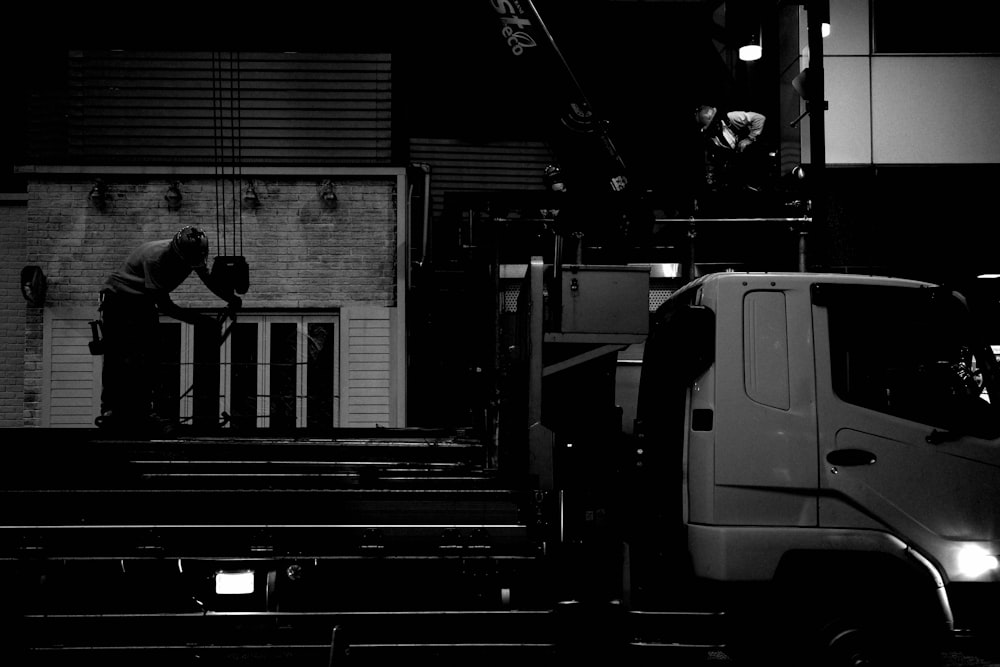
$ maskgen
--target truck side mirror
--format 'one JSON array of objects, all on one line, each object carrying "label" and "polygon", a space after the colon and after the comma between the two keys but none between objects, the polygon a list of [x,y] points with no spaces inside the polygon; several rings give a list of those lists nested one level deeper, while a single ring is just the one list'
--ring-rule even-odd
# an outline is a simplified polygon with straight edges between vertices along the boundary
[{"label": "truck side mirror", "polygon": [[672,348],[671,355],[676,363],[675,370],[680,371],[679,380],[686,384],[704,372],[712,363],[714,359],[715,327],[715,313],[706,306],[694,305],[684,305],[671,312],[661,321],[662,333],[666,337],[668,346]]},{"label": "truck side mirror", "polygon": [[666,417],[663,411],[663,405],[676,404],[676,397],[686,391],[692,381],[705,372],[714,363],[715,331],[715,313],[705,306],[679,305],[658,312],[644,350],[634,432],[641,436],[660,431]]},{"label": "truck side mirror", "polygon": [[715,326],[715,313],[705,306],[686,306],[687,316],[690,320],[688,341],[690,345],[691,355],[688,370],[690,374],[689,381],[693,379],[705,371],[714,362]]}]

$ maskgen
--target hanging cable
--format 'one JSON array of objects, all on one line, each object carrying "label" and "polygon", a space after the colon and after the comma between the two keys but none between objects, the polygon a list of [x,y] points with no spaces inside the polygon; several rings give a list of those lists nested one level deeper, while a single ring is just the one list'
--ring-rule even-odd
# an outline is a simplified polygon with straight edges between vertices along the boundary
[{"label": "hanging cable", "polygon": [[[237,75],[236,82],[237,100],[236,104],[237,116],[237,135],[238,139],[237,148],[237,165],[239,172],[239,187],[234,193],[234,198],[237,204],[239,212],[239,221],[238,232],[239,236],[238,249],[238,255],[243,256],[243,228],[241,198],[244,187],[242,169],[242,104],[241,93],[242,89],[241,80],[241,62],[240,55],[237,51],[236,62],[236,69]],[[236,249],[236,240],[234,237],[234,252]]]},{"label": "hanging cable", "polygon": [[225,154],[226,121],[225,114],[225,94],[223,88],[223,69],[222,54],[213,52],[213,121],[217,118],[217,126],[213,125],[213,134],[215,159],[216,193],[216,210],[217,224],[216,228],[217,246],[220,255],[225,255],[228,247],[228,241],[227,237],[228,225],[226,214],[226,181]]},{"label": "hanging cable", "polygon": [[212,93],[213,161],[215,183],[216,223],[216,248],[220,248],[220,215],[219,204],[220,198],[219,187],[220,169],[219,138],[221,130],[221,120],[219,112],[218,95],[218,80],[219,74],[216,52],[212,51],[211,59]]},{"label": "hanging cable", "polygon": [[[227,53],[212,51],[213,126],[213,156],[215,161],[217,246],[219,250],[212,267],[212,274],[239,294],[245,294],[249,286],[249,267],[243,254],[242,205],[243,180],[242,163],[242,125],[241,74],[240,53],[231,51]],[[231,214],[228,221],[226,215],[226,207],[231,205]]]},{"label": "hanging cable", "polygon": [[233,242],[233,252],[226,254],[235,255],[235,236],[238,202],[238,186],[236,180],[236,165],[238,164],[236,156],[236,126],[234,61],[232,52],[229,52],[229,98],[230,172],[231,197],[230,204],[232,208]]}]

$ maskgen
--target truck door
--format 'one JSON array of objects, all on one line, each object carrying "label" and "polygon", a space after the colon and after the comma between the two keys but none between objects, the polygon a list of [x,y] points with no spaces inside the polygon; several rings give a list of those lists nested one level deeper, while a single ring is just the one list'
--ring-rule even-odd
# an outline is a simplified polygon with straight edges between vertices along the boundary
[{"label": "truck door", "polygon": [[958,550],[969,541],[997,539],[996,511],[1000,486],[1000,429],[997,418],[1000,397],[992,383],[993,354],[979,339],[963,302],[949,292],[928,287],[831,284],[813,284],[813,315],[815,336],[820,475],[819,525],[826,527],[868,528],[890,532],[942,564],[951,578],[963,576],[957,571]]}]

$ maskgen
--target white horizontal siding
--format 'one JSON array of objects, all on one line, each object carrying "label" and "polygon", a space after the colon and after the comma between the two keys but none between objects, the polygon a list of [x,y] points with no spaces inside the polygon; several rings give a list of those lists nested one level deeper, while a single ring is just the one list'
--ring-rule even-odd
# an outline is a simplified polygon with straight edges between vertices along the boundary
[{"label": "white horizontal siding", "polygon": [[344,346],[344,389],[341,404],[343,424],[348,427],[389,427],[398,426],[394,410],[395,382],[392,349],[393,338],[391,308],[363,308],[359,309],[345,309],[342,313],[343,332],[346,339]]},{"label": "white horizontal siding", "polygon": [[95,417],[99,414],[100,398],[99,372],[101,358],[90,355],[89,346],[91,332],[88,322],[96,316],[95,312],[87,310],[57,310],[46,312],[46,320],[43,387],[44,391],[43,412],[46,416],[47,426],[68,428],[93,427]]}]

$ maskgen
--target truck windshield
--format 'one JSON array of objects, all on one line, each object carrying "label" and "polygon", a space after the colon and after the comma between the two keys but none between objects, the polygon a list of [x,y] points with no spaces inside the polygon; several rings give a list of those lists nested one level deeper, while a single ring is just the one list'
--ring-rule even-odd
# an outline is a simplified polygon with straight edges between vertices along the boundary
[{"label": "truck windshield", "polygon": [[814,303],[827,307],[829,316],[832,368],[835,392],[845,401],[914,421],[983,438],[1000,436],[995,403],[1000,402],[993,371],[997,360],[977,329],[963,300],[950,291],[926,288],[817,285],[814,289]]}]

